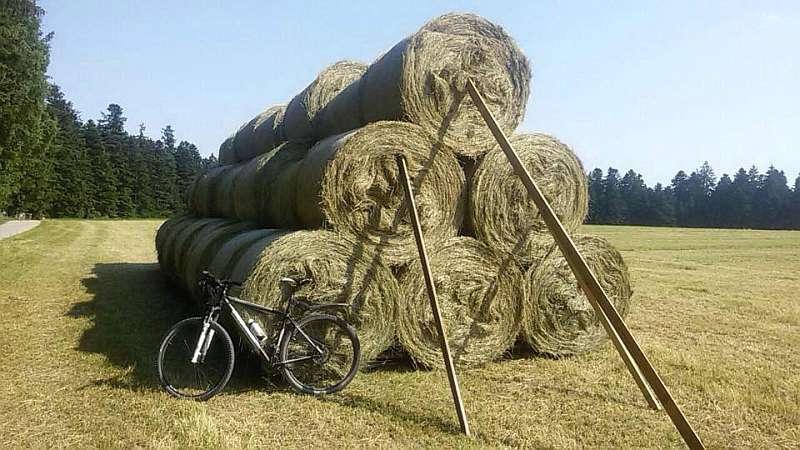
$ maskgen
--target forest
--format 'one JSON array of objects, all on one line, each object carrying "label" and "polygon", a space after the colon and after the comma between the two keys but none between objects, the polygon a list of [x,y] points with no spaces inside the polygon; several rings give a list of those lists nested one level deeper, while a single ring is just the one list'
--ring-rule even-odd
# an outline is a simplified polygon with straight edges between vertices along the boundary
[{"label": "forest", "polygon": [[[96,119],[84,120],[62,91],[46,74],[49,58],[49,43],[54,35],[41,32],[42,9],[30,0],[3,0],[0,12],[0,168],[0,214],[28,213],[35,217],[111,218],[166,217],[184,208],[184,196],[194,177],[218,163],[215,156],[202,157],[195,145],[187,141],[176,142],[174,129],[166,124],[157,140],[145,136],[145,125],[140,123],[137,134],[127,133],[123,108],[114,102]],[[771,166],[764,174],[755,167],[717,178],[707,161],[690,173],[679,171],[667,187],[659,183],[649,188],[641,175],[630,169],[622,176],[616,168],[596,169],[587,174],[590,198],[588,223],[733,228],[800,229],[800,174],[791,183],[783,171]]]}]

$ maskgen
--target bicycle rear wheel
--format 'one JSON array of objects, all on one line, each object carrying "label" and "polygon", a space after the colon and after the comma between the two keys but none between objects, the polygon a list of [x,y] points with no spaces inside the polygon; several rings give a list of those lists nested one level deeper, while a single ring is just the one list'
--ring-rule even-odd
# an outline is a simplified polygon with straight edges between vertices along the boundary
[{"label": "bicycle rear wheel", "polygon": [[338,392],[348,385],[356,375],[360,362],[360,343],[353,327],[340,318],[330,315],[319,315],[307,316],[299,321],[289,336],[282,340],[280,348],[280,369],[288,383],[296,390],[302,393],[317,395]]},{"label": "bicycle rear wheel", "polygon": [[167,334],[161,344],[157,362],[157,368],[161,384],[167,392],[176,397],[202,401],[208,399],[222,390],[230,379],[234,366],[234,349],[232,340],[226,330],[214,321],[209,323],[210,343],[207,339],[205,344],[207,348],[205,355],[198,363],[193,363],[192,359],[203,329],[203,318],[196,317],[183,320],[175,325]]}]

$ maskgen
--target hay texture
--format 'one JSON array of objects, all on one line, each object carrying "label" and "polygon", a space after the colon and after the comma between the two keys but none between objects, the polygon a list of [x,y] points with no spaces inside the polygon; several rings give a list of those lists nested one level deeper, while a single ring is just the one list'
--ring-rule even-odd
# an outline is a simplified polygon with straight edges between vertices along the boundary
[{"label": "hay texture", "polygon": [[218,153],[218,159],[220,164],[223,165],[233,164],[237,162],[237,159],[233,148],[233,144],[235,133],[234,133],[223,141],[219,148]]},{"label": "hay texture", "polygon": [[363,63],[352,61],[341,61],[331,65],[321,72],[312,83],[290,101],[286,109],[283,120],[283,131],[288,140],[317,140],[323,136],[319,136],[319,129],[315,130],[314,124],[318,112],[324,108],[342,89],[361,77],[368,67]]},{"label": "hay texture", "polygon": [[223,142],[219,149],[219,161],[221,165],[229,165],[247,161],[276,147],[286,140],[282,133],[282,124],[286,105],[276,105],[270,107],[239,127],[237,131]]},{"label": "hay texture", "polygon": [[200,232],[187,251],[183,258],[186,262],[183,273],[182,279],[184,283],[184,287],[190,292],[193,297],[197,298],[201,295],[198,289],[198,281],[202,272],[210,269],[211,263],[219,249],[229,240],[237,235],[254,228],[254,224],[249,222],[229,221],[218,228],[204,230]]},{"label": "hay texture", "polygon": [[312,303],[344,303],[352,305],[344,311],[336,310],[357,329],[364,361],[372,360],[392,344],[394,335],[394,312],[398,294],[397,282],[391,273],[378,257],[367,248],[360,245],[349,236],[323,230],[313,231],[298,231],[280,236],[265,246],[247,279],[243,293],[244,298],[271,307],[279,307],[284,303],[278,279],[286,276],[311,278],[313,282],[299,289],[295,294]]},{"label": "hay texture", "polygon": [[[540,247],[532,243],[539,237],[549,232],[534,202],[530,200],[527,191],[500,148],[496,147],[485,155],[474,174],[470,188],[469,227],[479,239],[493,248],[512,253],[530,265],[541,259]],[[582,164],[570,148],[553,137],[543,134],[521,134],[510,137],[510,141],[530,174],[567,230],[572,233],[584,222],[588,209],[588,186]]]},{"label": "hay texture", "polygon": [[[478,366],[501,357],[513,344],[519,332],[524,294],[520,282],[523,273],[513,258],[500,256],[478,241],[467,237],[455,237],[440,245],[429,248],[429,257],[442,317],[454,363],[462,367]],[[400,343],[416,362],[428,367],[443,367],[438,335],[420,264],[415,260],[399,278],[401,292],[396,320]]]},{"label": "hay texture", "polygon": [[[215,253],[209,265],[208,271],[218,278],[223,279],[231,279],[231,275],[242,254],[252,247],[254,243],[274,233],[276,230],[266,229],[255,229],[248,231],[242,231],[227,239],[225,241]],[[233,280],[239,282],[244,280]]]},{"label": "hay texture", "polygon": [[312,228],[327,224],[336,229],[352,233],[369,245],[377,248],[386,262],[393,265],[404,263],[415,257],[416,251],[410,219],[396,162],[396,155],[404,155],[407,161],[423,232],[427,241],[431,243],[442,241],[456,235],[463,221],[464,209],[463,197],[464,175],[452,153],[435,142],[416,125],[402,122],[377,122],[352,132],[323,140],[313,147],[301,163],[298,190],[298,215],[304,228]]},{"label": "hay texture", "polygon": [[405,122],[377,122],[351,132],[326,138],[309,149],[306,144],[291,141],[253,161],[216,170],[201,178],[195,190],[192,207],[200,215],[222,216],[246,220],[256,219],[261,226],[273,228],[314,229],[325,227],[354,234],[370,246],[377,247],[388,264],[401,264],[413,258],[416,251],[409,217],[404,205],[404,192],[401,186],[395,156],[401,154],[406,157],[425,236],[431,242],[440,241],[456,235],[463,221],[464,209],[463,194],[464,174],[451,151],[437,144],[418,126]]},{"label": "hay texture", "polygon": [[[596,348],[604,342],[607,336],[604,329],[597,319],[594,310],[581,289],[560,251],[551,240],[549,244],[542,244],[547,248],[548,256],[536,267],[531,269],[525,274],[526,296],[523,319],[522,334],[526,342],[537,352],[557,357],[583,353]],[[632,293],[628,269],[619,252],[604,239],[586,235],[575,235],[573,240],[614,306],[623,318],[628,312]]]},{"label": "hay texture", "polygon": [[405,120],[419,125],[446,145],[465,155],[475,157],[491,147],[494,139],[465,90],[467,78],[472,78],[501,127],[509,135],[522,120],[529,95],[531,73],[528,61],[512,39],[501,27],[473,14],[448,14],[430,21],[414,34],[400,42],[369,66],[365,74],[342,91],[319,115],[319,129],[322,134],[331,135],[381,120]]}]

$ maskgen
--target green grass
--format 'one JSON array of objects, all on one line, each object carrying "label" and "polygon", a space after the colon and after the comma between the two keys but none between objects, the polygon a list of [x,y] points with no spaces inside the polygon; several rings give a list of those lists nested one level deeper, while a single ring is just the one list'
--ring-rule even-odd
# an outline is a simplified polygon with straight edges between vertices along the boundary
[{"label": "green grass", "polygon": [[[205,404],[173,400],[158,389],[153,363],[160,337],[175,322],[189,314],[159,274],[152,243],[159,221],[47,221],[36,229],[0,242],[0,415],[4,447],[52,447],[195,447],[290,446],[339,447],[680,447],[682,441],[664,413],[650,412],[611,344],[589,355],[557,361],[520,355],[475,370],[459,371],[466,407],[476,438],[472,440],[459,436],[444,372],[411,371],[403,366],[361,374],[343,393],[320,399],[295,395],[254,375],[252,369],[238,367],[231,388]],[[800,232],[696,230],[625,227],[586,227],[589,232],[606,236],[621,249],[631,269],[636,299],[627,322],[708,447],[797,448],[800,444],[800,270]]]}]

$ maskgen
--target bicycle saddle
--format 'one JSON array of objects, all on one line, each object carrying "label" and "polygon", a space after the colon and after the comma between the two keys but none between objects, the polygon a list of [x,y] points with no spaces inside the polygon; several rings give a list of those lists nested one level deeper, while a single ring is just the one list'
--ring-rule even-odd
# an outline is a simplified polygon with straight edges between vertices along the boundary
[{"label": "bicycle saddle", "polygon": [[312,281],[310,278],[301,278],[296,280],[293,278],[287,277],[283,277],[278,281],[281,283],[287,284],[291,287],[295,287],[304,285]]}]

